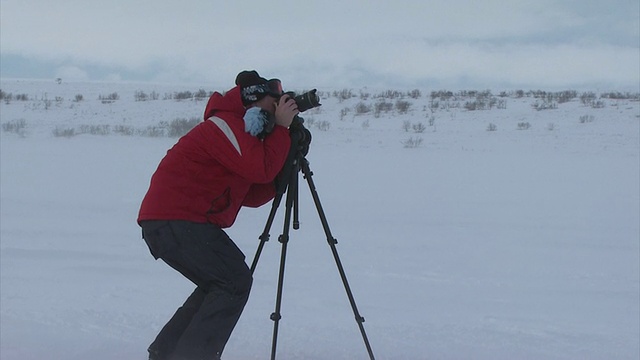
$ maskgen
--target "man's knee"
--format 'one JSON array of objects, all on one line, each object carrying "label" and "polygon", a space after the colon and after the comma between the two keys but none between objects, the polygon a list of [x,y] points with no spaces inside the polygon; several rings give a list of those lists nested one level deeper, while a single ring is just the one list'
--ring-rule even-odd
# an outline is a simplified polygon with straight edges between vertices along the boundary
[{"label": "man's knee", "polygon": [[232,295],[236,296],[248,298],[251,288],[253,280],[252,275],[249,269],[247,267],[246,271],[239,273],[234,281],[234,288],[233,290],[234,294]]}]

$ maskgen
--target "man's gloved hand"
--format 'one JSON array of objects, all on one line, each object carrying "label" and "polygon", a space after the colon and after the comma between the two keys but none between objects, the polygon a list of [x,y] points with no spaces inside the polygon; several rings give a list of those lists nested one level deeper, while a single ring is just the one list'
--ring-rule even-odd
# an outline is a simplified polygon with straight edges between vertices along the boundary
[{"label": "man's gloved hand", "polygon": [[281,96],[275,106],[275,124],[289,128],[295,116],[299,113],[297,105],[295,101],[287,94]]}]

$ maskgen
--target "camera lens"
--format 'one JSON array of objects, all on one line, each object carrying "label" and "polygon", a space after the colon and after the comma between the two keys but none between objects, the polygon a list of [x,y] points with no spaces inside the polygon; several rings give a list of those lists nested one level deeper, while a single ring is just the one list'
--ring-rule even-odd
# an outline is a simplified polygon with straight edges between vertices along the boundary
[{"label": "camera lens", "polygon": [[321,101],[316,93],[318,89],[314,89],[310,91],[293,98],[296,103],[300,112],[303,112],[310,109],[321,105],[319,101]]}]

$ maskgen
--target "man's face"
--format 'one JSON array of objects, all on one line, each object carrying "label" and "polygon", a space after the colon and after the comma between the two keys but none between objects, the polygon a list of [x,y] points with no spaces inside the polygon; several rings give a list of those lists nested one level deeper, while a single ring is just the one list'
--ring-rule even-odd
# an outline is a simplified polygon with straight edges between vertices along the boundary
[{"label": "man's face", "polygon": [[275,114],[275,109],[277,100],[276,98],[269,95],[268,95],[256,102],[255,101],[255,106],[256,106],[270,113],[271,114]]}]

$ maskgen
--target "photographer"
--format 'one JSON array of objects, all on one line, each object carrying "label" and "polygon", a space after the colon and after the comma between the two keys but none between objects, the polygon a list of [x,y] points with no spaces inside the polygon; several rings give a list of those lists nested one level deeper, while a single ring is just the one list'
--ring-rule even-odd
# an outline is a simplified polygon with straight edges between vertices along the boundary
[{"label": "photographer", "polygon": [[226,343],[247,301],[252,282],[251,273],[244,260],[245,256],[223,230],[233,224],[241,206],[258,207],[270,201],[275,195],[274,179],[282,168],[288,154],[291,141],[288,128],[299,111],[296,102],[282,92],[280,81],[276,79],[266,80],[255,71],[243,71],[236,77],[236,86],[223,95],[216,92],[209,99],[202,122],[180,139],[167,153],[152,176],[149,189],[142,202],[138,219],[143,231],[143,237],[155,259],[161,259],[196,285],[196,289],[163,328],[149,348],[149,359],[156,360],[219,359]]}]

